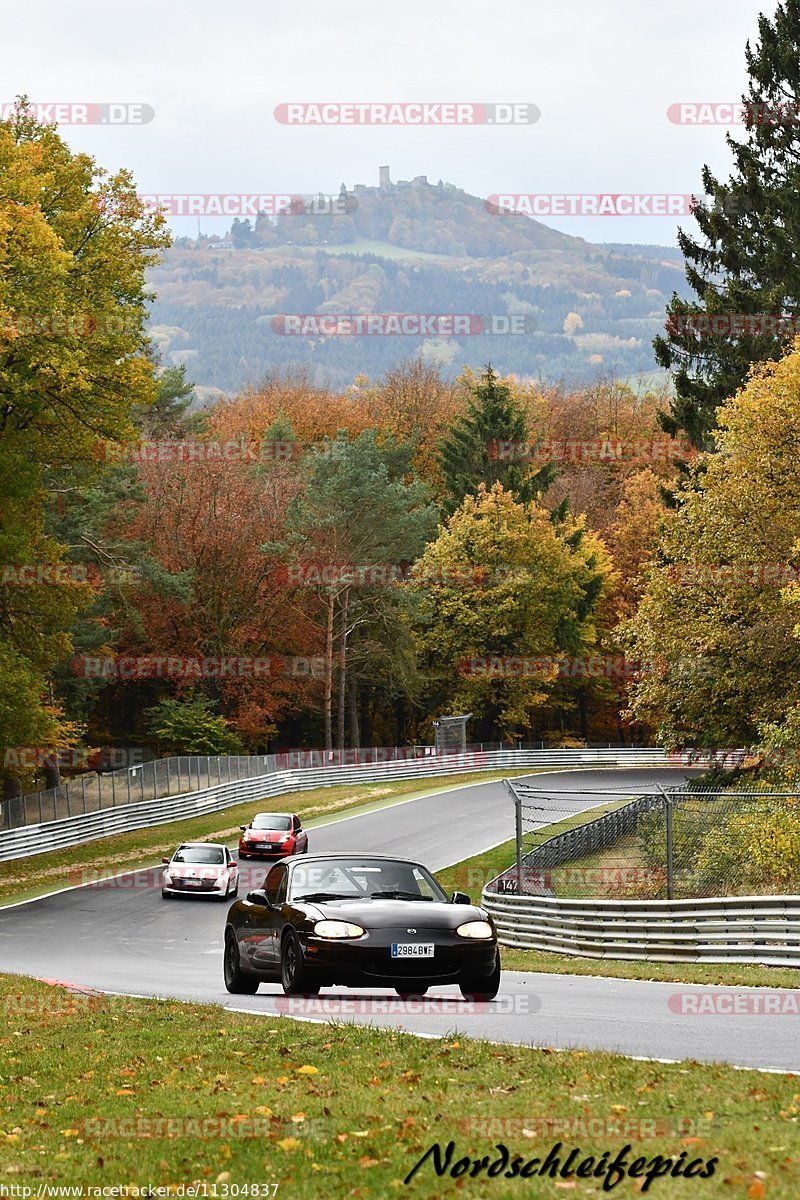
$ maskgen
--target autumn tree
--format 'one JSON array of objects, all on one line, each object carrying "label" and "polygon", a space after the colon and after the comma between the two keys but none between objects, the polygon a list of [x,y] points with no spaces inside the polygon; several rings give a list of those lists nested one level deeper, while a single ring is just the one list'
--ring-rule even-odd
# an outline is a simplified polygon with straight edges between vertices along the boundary
[{"label": "autumn tree", "polygon": [[[155,385],[143,330],[145,314],[144,272],[167,242],[161,217],[144,211],[129,172],[105,173],[87,154],[73,154],[53,126],[39,126],[21,101],[11,119],[0,123],[0,476],[8,480],[9,494],[0,514],[0,537],[6,565],[62,560],[63,549],[44,534],[45,470],[76,462],[91,464],[97,438],[121,440],[132,435],[132,408],[153,398]],[[55,663],[70,651],[69,630],[80,602],[75,591],[36,585],[0,605],[0,655],[7,669],[2,686],[16,692],[16,706],[27,696],[25,728],[16,716],[0,726],[0,744],[9,745],[22,736],[59,740],[67,730],[48,678]],[[0,703],[0,712],[9,713],[8,703]],[[17,786],[6,771],[7,787]]]},{"label": "autumn tree", "polygon": [[[129,538],[147,547],[152,564],[143,571],[133,595],[130,616],[119,637],[116,651],[137,655],[168,655],[178,659],[225,658],[246,664],[227,676],[122,683],[110,690],[130,727],[136,728],[141,711],[164,697],[205,696],[241,739],[255,750],[263,749],[285,714],[310,704],[317,685],[307,672],[296,673],[293,659],[321,652],[313,643],[313,625],[299,613],[289,615],[271,577],[271,567],[259,550],[263,540],[285,536],[287,508],[299,489],[292,464],[276,463],[258,465],[204,457],[178,459],[174,462],[143,462],[137,467],[144,500],[118,512],[119,529],[126,528]],[[260,673],[245,666],[256,659],[271,661],[275,666]]]},{"label": "autumn tree", "polygon": [[678,494],[678,508],[666,522],[654,560],[646,572],[646,586],[640,607],[624,633],[632,653],[653,664],[632,689],[631,710],[637,718],[656,722],[660,741],[667,746],[745,746],[760,742],[765,725],[781,726],[799,700],[800,644],[793,633],[798,617],[792,585],[800,568],[800,489],[796,465],[800,448],[800,346],[783,359],[757,368],[746,387],[720,408],[716,452],[705,457],[691,473],[689,486]]},{"label": "autumn tree", "polygon": [[[589,537],[579,554],[557,530],[548,512],[536,503],[521,504],[497,482],[490,489],[479,483],[475,495],[468,495],[415,564],[416,626],[424,672],[429,679],[430,705],[440,711],[472,711],[501,731],[504,737],[521,736],[531,730],[536,712],[550,700],[564,654],[584,654],[596,645],[597,633],[591,613],[608,585],[604,581],[591,598],[595,578],[610,574],[611,566],[599,543]],[[501,665],[510,658],[542,661],[541,665],[509,675]],[[496,673],[488,660],[495,658],[502,668]]]}]

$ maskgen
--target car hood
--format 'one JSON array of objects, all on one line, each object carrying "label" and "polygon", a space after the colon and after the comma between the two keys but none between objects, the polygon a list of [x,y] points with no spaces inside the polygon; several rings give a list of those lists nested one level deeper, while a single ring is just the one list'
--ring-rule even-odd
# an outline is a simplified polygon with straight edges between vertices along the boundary
[{"label": "car hood", "polygon": [[242,835],[244,839],[249,840],[251,839],[263,842],[277,842],[286,837],[292,837],[291,832],[287,831],[260,830],[258,829],[248,828]]},{"label": "car hood", "polygon": [[354,921],[372,929],[383,928],[412,927],[420,931],[424,929],[454,930],[459,926],[473,920],[487,920],[487,915],[482,909],[470,905],[419,901],[354,899],[350,900],[299,903],[297,907],[306,911],[311,918],[316,920],[325,918]]}]

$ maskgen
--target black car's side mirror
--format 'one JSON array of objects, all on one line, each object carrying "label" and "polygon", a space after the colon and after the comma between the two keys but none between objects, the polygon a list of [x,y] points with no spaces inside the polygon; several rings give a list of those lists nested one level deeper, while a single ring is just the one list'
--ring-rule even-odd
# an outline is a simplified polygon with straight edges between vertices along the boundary
[{"label": "black car's side mirror", "polygon": [[451,903],[456,904],[471,904],[471,899],[468,894],[458,891],[454,891],[451,898]]},{"label": "black car's side mirror", "polygon": [[254,904],[269,908],[273,907],[266,894],[263,890],[255,890],[248,893],[246,897],[247,901]]}]

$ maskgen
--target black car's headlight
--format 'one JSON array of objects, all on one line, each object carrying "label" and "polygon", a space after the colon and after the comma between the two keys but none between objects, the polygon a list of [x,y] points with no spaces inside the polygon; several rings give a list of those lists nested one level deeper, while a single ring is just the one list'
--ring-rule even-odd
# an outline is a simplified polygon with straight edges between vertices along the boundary
[{"label": "black car's headlight", "polygon": [[487,921],[479,920],[475,920],[463,924],[456,929],[456,934],[462,938],[480,940],[487,940],[494,937],[494,933],[491,926]]},{"label": "black car's headlight", "polygon": [[357,924],[343,921],[326,919],[316,922],[313,929],[314,935],[328,939],[337,939],[356,938],[362,936],[365,932],[364,928]]}]

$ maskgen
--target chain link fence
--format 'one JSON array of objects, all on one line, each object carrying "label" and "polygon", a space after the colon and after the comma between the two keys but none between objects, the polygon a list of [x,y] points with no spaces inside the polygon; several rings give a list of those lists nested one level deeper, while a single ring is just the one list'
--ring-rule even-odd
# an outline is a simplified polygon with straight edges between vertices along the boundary
[{"label": "chain link fence", "polygon": [[88,773],[54,788],[7,799],[0,810],[0,829],[10,829],[84,814],[207,788],[220,784],[253,777],[274,769],[269,765],[274,756],[181,756],[152,760],[124,769],[101,774]]},{"label": "chain link fence", "polygon": [[574,899],[633,900],[800,894],[800,795],[751,785],[721,791],[691,783],[632,796],[618,790],[556,791],[505,780],[516,807],[516,863],[491,883],[488,891]]},{"label": "chain link fence", "polygon": [[[510,748],[500,743],[475,743],[465,747],[416,745],[400,747],[370,747],[340,750],[294,750],[275,754],[239,756],[184,756],[153,759],[115,771],[86,773],[53,788],[6,799],[0,806],[0,830],[38,824],[139,802],[168,797],[279,771],[335,766],[364,765],[461,753],[498,751]],[[518,743],[517,749],[546,749],[545,742]],[[588,743],[587,748],[611,747],[611,743]]]}]

